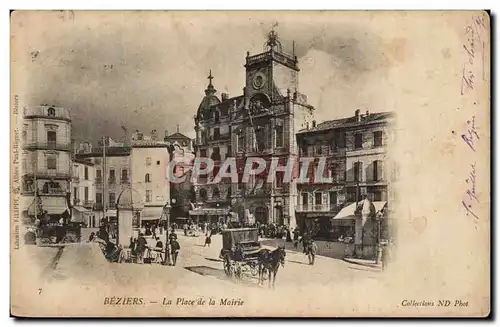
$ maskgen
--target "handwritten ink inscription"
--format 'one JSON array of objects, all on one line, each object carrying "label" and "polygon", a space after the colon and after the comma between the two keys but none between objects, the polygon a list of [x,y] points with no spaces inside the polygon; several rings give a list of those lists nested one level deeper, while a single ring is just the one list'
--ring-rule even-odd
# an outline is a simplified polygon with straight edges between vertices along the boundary
[{"label": "handwritten ink inscription", "polygon": [[[475,161],[472,165],[471,163],[468,177],[464,180],[467,184],[467,188],[465,192],[462,204],[466,212],[467,216],[471,215],[477,220],[479,219],[478,215],[474,212],[474,205],[478,204],[479,200],[476,191],[476,164]],[[476,151],[476,141],[480,139],[476,125],[474,115],[471,120],[467,121],[467,129],[465,133],[461,135],[461,137],[465,144],[475,153]]]},{"label": "handwritten ink inscription", "polygon": [[464,200],[462,200],[462,204],[465,209],[467,216],[472,215],[476,220],[480,218],[476,214],[473,209],[475,204],[480,203],[476,193],[476,163],[470,165],[471,169],[468,178],[465,180],[468,186],[465,192]]},{"label": "handwritten ink inscription", "polygon": [[[485,42],[483,39],[483,35],[487,30],[484,16],[473,16],[470,23],[465,27],[465,34],[467,39],[463,46],[464,51],[467,58],[463,66],[461,85],[461,95],[465,94],[469,91],[474,90],[476,81],[476,77],[475,73],[481,68],[481,77],[484,82],[485,78],[485,72],[484,68],[485,58]],[[476,65],[478,62],[482,66],[478,68]]]},{"label": "handwritten ink inscription", "polygon": [[475,120],[475,116],[472,116],[472,120],[466,122],[468,127],[466,133],[461,135],[462,138],[465,143],[475,152],[476,150],[475,146],[476,142],[474,141],[479,140],[479,136],[476,129]]}]

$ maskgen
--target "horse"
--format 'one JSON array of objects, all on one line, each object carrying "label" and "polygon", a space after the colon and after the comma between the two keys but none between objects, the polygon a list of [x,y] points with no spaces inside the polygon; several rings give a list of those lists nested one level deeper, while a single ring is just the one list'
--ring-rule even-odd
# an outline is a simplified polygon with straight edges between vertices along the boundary
[{"label": "horse", "polygon": [[259,256],[259,285],[263,285],[264,276],[265,272],[268,271],[268,275],[269,289],[271,286],[271,276],[273,277],[272,283],[272,287],[274,288],[276,276],[280,263],[282,267],[284,267],[285,261],[286,252],[284,247],[279,246],[279,247],[272,251],[267,249],[262,250]]}]

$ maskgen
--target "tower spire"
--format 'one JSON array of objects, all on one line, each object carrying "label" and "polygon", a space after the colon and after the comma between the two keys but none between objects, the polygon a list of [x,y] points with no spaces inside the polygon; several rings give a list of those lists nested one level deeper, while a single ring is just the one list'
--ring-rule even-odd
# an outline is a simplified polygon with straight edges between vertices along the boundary
[{"label": "tower spire", "polygon": [[212,85],[212,81],[214,77],[212,76],[212,72],[210,68],[209,74],[210,75],[206,78],[209,79],[209,85]]},{"label": "tower spire", "polygon": [[272,25],[271,30],[268,34],[267,39],[265,43],[265,51],[269,51],[269,50],[282,52],[282,46],[279,40],[278,39],[278,34],[275,30],[275,27],[278,27],[278,22],[277,22]]},{"label": "tower spire", "polygon": [[214,78],[212,74],[211,68],[210,70],[209,75],[207,78],[209,81],[209,86],[208,84],[206,91],[205,89],[205,93],[208,97],[208,95],[212,95],[216,93],[217,90],[214,87],[212,83],[212,81]]}]

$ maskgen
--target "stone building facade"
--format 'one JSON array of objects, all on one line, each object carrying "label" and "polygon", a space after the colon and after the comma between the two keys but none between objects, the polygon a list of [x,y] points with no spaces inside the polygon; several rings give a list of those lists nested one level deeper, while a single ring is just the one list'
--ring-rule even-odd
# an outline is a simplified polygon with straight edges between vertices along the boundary
[{"label": "stone building facade", "polygon": [[69,109],[47,105],[26,108],[24,115],[24,123],[22,133],[22,175],[23,185],[22,194],[23,208],[25,212],[25,217],[33,221],[36,215],[39,219],[43,211],[47,211],[50,218],[57,220],[66,211],[69,217],[69,201],[71,177],[71,121]]},{"label": "stone building facade", "polygon": [[[95,171],[94,182],[94,190],[95,190],[93,210],[93,219],[91,225],[97,227],[104,221],[109,222],[112,231],[117,224],[116,200],[122,190],[129,186],[130,182],[130,163],[131,147],[125,146],[121,143],[116,142],[110,138],[106,138],[105,140],[100,142],[99,146],[95,147],[87,146],[75,153],[75,160],[81,160],[90,161],[93,165]],[[105,148],[102,144],[106,144]]]},{"label": "stone building facade", "polygon": [[[170,196],[172,205],[171,214],[171,218],[175,220],[182,220],[189,216],[189,212],[191,209],[191,203],[197,201],[194,198],[194,190],[191,178],[193,163],[195,156],[193,145],[193,140],[180,132],[178,127],[176,134],[168,135],[167,131],[164,139],[169,145],[169,152],[172,162],[176,164],[172,172],[176,178],[180,179],[184,178],[184,182],[176,183],[170,182]],[[175,199],[175,203],[173,203],[172,199]]]},{"label": "stone building facade", "polygon": [[95,167],[91,160],[87,159],[80,159],[74,158],[72,165],[71,201],[72,207],[72,220],[76,222],[83,222],[89,227],[99,227],[99,222],[94,213],[95,196],[96,192],[95,175]]},{"label": "stone building facade", "polygon": [[[388,143],[392,134],[392,128],[394,120],[394,114],[390,112],[373,113],[356,110],[353,116],[345,118],[323,122],[319,124],[314,123],[297,134],[297,139],[300,149],[301,156],[312,157],[326,157],[327,165],[325,171],[319,173],[332,178],[332,183],[315,184],[312,177],[318,168],[318,164],[313,164],[310,168],[309,174],[311,178],[309,183],[298,184],[299,202],[296,210],[301,229],[310,230],[319,237],[335,239],[342,235],[355,235],[360,223],[354,219],[356,202],[360,203],[365,198],[375,205],[375,209],[380,212],[388,200],[388,179],[387,170],[392,170],[393,163],[388,157]],[[350,216],[339,216],[339,212],[345,208],[352,208]],[[370,233],[366,233],[365,238],[369,238]],[[365,241],[373,244],[373,239]]]},{"label": "stone building facade", "polygon": [[150,135],[144,135],[140,132],[137,132],[132,135],[131,144],[130,169],[131,177],[131,186],[140,196],[144,207],[140,215],[140,224],[143,225],[148,222],[160,220],[164,206],[170,199],[170,184],[167,178],[167,168],[170,162],[169,145],[166,141],[158,138],[156,131],[153,130]]}]

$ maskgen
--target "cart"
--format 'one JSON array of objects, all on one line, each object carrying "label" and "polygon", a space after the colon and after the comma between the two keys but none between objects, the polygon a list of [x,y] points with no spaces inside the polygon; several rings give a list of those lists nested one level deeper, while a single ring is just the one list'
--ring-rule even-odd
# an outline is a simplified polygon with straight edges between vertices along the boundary
[{"label": "cart", "polygon": [[227,276],[241,279],[244,274],[249,274],[254,277],[258,275],[259,257],[262,248],[260,243],[258,240],[258,230],[255,228],[235,228],[233,229],[227,229],[222,231],[222,244],[223,246],[220,253],[220,257],[223,261],[224,270]]}]

